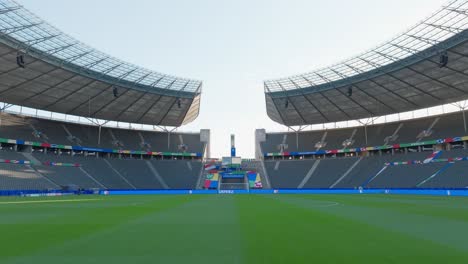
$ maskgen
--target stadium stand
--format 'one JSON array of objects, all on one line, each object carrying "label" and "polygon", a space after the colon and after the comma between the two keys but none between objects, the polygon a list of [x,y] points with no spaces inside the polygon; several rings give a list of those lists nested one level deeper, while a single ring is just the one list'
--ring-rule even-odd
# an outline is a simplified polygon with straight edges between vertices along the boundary
[{"label": "stadium stand", "polygon": [[443,168],[444,164],[438,163],[431,163],[429,164],[414,165],[400,166],[388,166],[381,174],[376,177],[370,182],[362,187],[375,188],[416,188],[418,184],[438,171]]},{"label": "stadium stand", "polygon": [[[61,32],[13,1],[5,0],[3,4],[6,8],[2,14],[0,52],[0,89],[3,107],[0,111],[0,189],[46,189],[70,186],[92,189],[189,189],[200,188],[215,189],[223,183],[248,183],[248,187],[286,188],[430,188],[467,187],[468,161],[453,158],[468,156],[468,138],[463,112],[362,126],[297,132],[265,133],[262,140],[256,140],[256,161],[243,161],[244,179],[231,180],[220,174],[219,168],[205,170],[214,164],[203,164],[203,159],[209,157],[209,133],[160,132],[58,121],[4,112],[11,104],[47,111],[86,118],[95,123],[112,121],[175,128],[191,122],[198,116],[202,85],[200,81],[176,77],[147,70],[121,61],[89,47]],[[468,76],[466,24],[460,24],[466,17],[466,10],[458,10],[456,6],[442,9],[447,19],[433,17],[377,48],[341,63],[309,73],[264,82],[267,115],[274,121],[291,128],[353,120],[369,119],[446,104],[468,99]],[[422,164],[435,150],[443,150],[437,162]],[[18,47],[28,47],[23,63],[17,62]],[[54,163],[76,163],[80,166],[61,166]],[[11,30],[10,24],[17,25],[21,30]],[[447,56],[444,64],[439,63],[442,55]],[[310,154],[289,154],[294,152],[305,152]]]},{"label": "stadium stand", "polygon": [[35,170],[31,168],[31,166],[16,164],[10,164],[0,163],[0,190],[37,190],[52,189],[56,189],[58,186],[49,181],[40,175],[37,174]]},{"label": "stadium stand", "polygon": [[[389,162],[410,161],[423,161],[432,154],[431,150],[422,152],[390,154],[365,157],[352,157],[292,160],[265,160],[265,166],[273,188],[357,188],[361,187],[370,188],[462,188],[468,187],[468,177],[466,173],[468,166],[468,161],[458,161],[445,170],[441,170],[450,162],[393,166],[388,166],[379,174],[378,174]],[[466,157],[468,153],[467,149],[457,149],[449,151],[443,151],[440,158]],[[439,171],[441,172],[423,184],[422,182]]]},{"label": "stadium stand", "polygon": [[[2,106],[0,116],[0,175],[0,189],[45,189],[72,186],[89,189],[139,189],[194,188],[201,170],[201,161],[209,149],[209,130],[197,133],[175,132],[178,127],[191,122],[198,117],[202,86],[202,81],[178,77],[149,70],[120,60],[90,47],[62,32],[14,1],[2,0],[0,16],[0,54],[0,90]],[[130,122],[132,127],[157,127],[164,132],[130,129]],[[51,120],[38,117],[38,113],[52,117],[57,114],[65,120]],[[77,118],[88,120],[88,124],[74,123]],[[21,61],[17,60],[21,47],[27,47],[21,54]],[[114,124],[125,124],[125,128],[110,126]],[[12,25],[18,26],[21,30],[10,30]],[[35,116],[26,116],[35,110]],[[19,160],[11,163],[10,159]]]},{"label": "stadium stand", "polygon": [[417,187],[426,188],[468,188],[468,179],[467,174],[468,168],[468,164],[465,160],[465,162],[457,162],[449,164],[444,164],[444,166],[448,166],[448,168],[442,171],[436,176],[428,180],[424,183]]},{"label": "stadium stand", "polygon": [[301,188],[328,188],[338,180],[353,164],[357,162],[358,158],[343,158],[338,162],[334,159],[325,159],[319,160],[320,163],[315,170],[311,175],[307,182]]},{"label": "stadium stand", "polygon": [[90,175],[97,181],[108,189],[134,189],[134,187],[120,175],[115,171],[103,160],[97,158],[93,156],[86,157],[82,157],[77,155],[73,156],[65,155],[50,155],[36,154],[35,157],[42,155],[47,157],[42,159],[46,161],[67,162],[75,162],[80,164],[82,169]]},{"label": "stadium stand", "polygon": [[[381,156],[383,157],[373,156],[375,157],[362,158],[358,165],[345,177],[333,187],[336,188],[357,188],[361,186],[368,179],[376,174],[383,167],[385,163],[390,161],[394,157],[390,156]],[[341,161],[343,159],[336,159],[334,166],[342,166]]]},{"label": "stadium stand", "polygon": [[114,169],[132,185],[137,189],[164,189],[163,185],[158,179],[145,162],[141,160],[134,160],[128,159],[122,160],[114,159],[111,159],[104,161],[109,163],[112,169]]},{"label": "stadium stand", "polygon": [[[447,169],[425,182],[430,176],[439,171],[448,163],[438,163],[423,165],[389,166],[380,174],[371,181],[366,183],[389,162],[412,160],[423,160],[431,154],[434,146],[430,146],[426,149],[395,149],[393,154],[387,151],[369,153],[370,156],[351,157],[338,157],[327,155],[318,159],[293,159],[265,160],[264,165],[272,188],[407,188],[424,187],[431,188],[464,187],[468,185],[463,173],[468,164],[462,161],[456,162]],[[32,155],[41,163],[48,162],[79,163],[81,168],[32,165],[2,164],[2,180],[7,187],[2,188],[50,189],[59,186],[75,185],[84,188],[127,189],[192,189],[196,187],[202,168],[202,161],[141,159],[141,157],[99,158],[92,156],[62,154],[57,156],[53,153],[46,154],[36,151]],[[398,130],[398,139],[417,140],[422,128],[431,128],[432,133],[425,135],[424,140],[435,139],[441,136],[448,137],[460,130],[442,129],[446,126],[459,126],[459,113],[372,126],[368,126],[368,135],[373,143],[385,142],[390,134]],[[46,138],[51,142],[56,141],[70,144],[67,137],[68,131],[91,131],[92,127],[7,114],[2,114],[2,124],[0,128],[0,138],[20,135],[29,140],[38,140],[34,131],[40,131],[42,142]],[[338,147],[343,143],[343,138],[353,138],[355,144],[363,141],[359,136],[362,127],[354,128],[298,133],[298,142],[295,133],[267,134],[267,141],[261,144],[277,151],[279,144],[288,144],[288,151],[296,145],[296,150],[307,150],[300,143],[316,151],[317,145],[308,143],[312,139],[327,142],[323,148]],[[159,132],[138,131],[107,128],[102,132],[112,134],[127,147],[127,142],[132,142],[129,147],[138,147],[138,139],[148,141],[159,137],[158,142],[165,142],[160,145],[169,145],[173,151],[181,151],[180,146],[185,145],[197,148],[203,147],[199,134],[172,134],[173,142],[169,143],[166,134]],[[464,149],[462,144],[448,144],[439,158],[467,157],[468,150]],[[22,153],[2,150],[0,154],[0,158],[5,159],[23,160],[27,159]],[[243,162],[243,170],[251,169],[261,172],[261,161]],[[18,170],[20,176],[13,178],[14,169]],[[88,138],[81,141],[82,144],[89,142]],[[109,142],[109,147],[116,147]]]},{"label": "stadium stand", "polygon": [[[444,167],[444,163],[424,165],[404,166],[390,166],[369,183],[363,184],[382,169],[387,162],[411,160],[423,160],[432,153],[433,145],[426,148],[398,149],[378,152],[369,153],[370,156],[328,155],[315,159],[293,160],[283,159],[264,162],[265,172],[271,184],[270,188],[356,188],[360,187],[373,188],[403,188],[426,187],[430,188],[465,187],[466,182],[462,174],[466,165],[462,162],[457,162],[431,179],[421,184],[426,179],[439,170]],[[84,188],[127,189],[196,189],[202,166],[201,161],[141,159],[139,155],[132,158],[128,156],[99,158],[81,153],[71,156],[71,152],[60,155],[56,152],[45,154],[36,150],[32,156],[42,163],[47,162],[78,163],[80,168],[29,165],[1,164],[9,171],[15,168],[21,168],[21,177],[33,180],[19,184],[8,183],[7,186],[17,186],[30,185],[26,189],[45,188],[53,188],[59,186],[75,185]],[[1,113],[0,138],[21,137],[26,140],[53,143],[86,145],[97,141],[98,127],[47,120],[4,113]],[[367,126],[368,141],[371,145],[396,144],[403,140],[410,142],[450,137],[456,133],[464,133],[460,112],[450,114],[383,124]],[[277,152],[283,143],[288,145],[287,151],[310,151],[343,148],[343,142],[349,139],[347,147],[357,147],[365,141],[363,127],[292,133],[275,133],[267,134],[266,141],[260,144],[262,148]],[[142,141],[152,148],[156,146],[176,152],[187,150],[204,151],[205,143],[200,141],[200,134],[154,132],[112,128],[106,128],[101,131],[102,143],[105,147],[118,148],[114,141],[121,142],[120,148],[143,148]],[[461,143],[443,146],[451,151],[442,151],[441,158],[466,157],[468,152]],[[261,161],[243,162],[243,170],[254,170],[260,172],[262,181],[265,185]],[[2,151],[0,158],[21,160],[26,159],[23,154],[12,151]],[[417,177],[410,178],[406,176],[415,173]],[[423,130],[431,131],[422,135]],[[450,130],[446,127],[458,127]],[[318,146],[317,142],[322,142],[322,146]],[[3,180],[12,178],[8,176]]]},{"label": "stadium stand", "polygon": [[[10,139],[19,139],[47,143],[85,146],[90,147],[99,147],[113,149],[150,150],[155,151],[182,152],[193,152],[204,153],[205,144],[201,142],[199,133],[174,133],[143,131],[103,127],[101,133],[101,144],[98,144],[98,126],[93,126],[54,121],[43,119],[28,117],[5,113],[0,113],[0,137]],[[149,145],[142,145],[142,137]],[[178,147],[183,144],[187,147],[183,150]]]},{"label": "stadium stand", "polygon": [[34,166],[37,172],[45,177],[59,186],[78,186],[81,188],[91,189],[94,188],[103,188],[103,186],[98,183],[91,178],[87,175],[79,168],[74,168],[54,166],[45,166],[37,167],[39,166]]},{"label": "stadium stand", "polygon": [[5,138],[14,139],[35,140],[39,141],[39,139],[33,136],[33,130],[30,126],[26,117],[23,117],[14,115],[6,114],[2,112],[0,115],[1,120],[0,125],[0,135]]},{"label": "stadium stand", "polygon": [[304,160],[302,161],[296,160],[292,161],[265,161],[265,165],[271,184],[273,188],[297,188],[306,175],[312,167],[317,161],[313,160]]},{"label": "stadium stand", "polygon": [[[362,153],[354,152],[340,154],[336,152],[328,152],[329,149],[344,149],[343,142],[350,138],[348,147],[376,146],[388,144],[398,144],[402,142],[414,142],[434,140],[449,138],[453,136],[465,136],[462,116],[460,112],[450,114],[368,126],[367,131],[369,145],[365,145],[364,132],[362,127],[316,131],[279,133],[267,133],[264,141],[259,144],[265,159],[266,174],[271,178],[272,188],[357,188],[363,186],[373,188],[411,188],[429,186],[430,182],[416,186],[433,174],[433,170],[442,168],[444,164],[415,165],[411,168],[407,166],[390,166],[380,175],[367,185],[366,181],[374,176],[389,162],[407,161],[416,160],[422,161],[432,154],[433,149],[444,149],[440,158],[467,157],[468,151],[464,149],[464,142],[450,143],[430,143],[433,145],[414,147],[410,143],[408,147],[370,151]],[[288,156],[288,152],[305,152],[314,151],[323,150],[323,154],[310,156]],[[284,143],[288,145],[284,153],[276,156],[266,156],[268,152],[278,153]],[[433,182],[431,187],[446,188],[447,184]],[[420,177],[407,178],[403,175],[417,173]],[[460,164],[453,166],[454,170],[463,167],[464,162],[457,162]],[[434,179],[440,180],[442,173]],[[319,148],[317,142],[324,143]],[[395,174],[399,176],[390,177]],[[461,183],[456,186],[464,185]],[[352,157],[357,155],[361,157]]]},{"label": "stadium stand", "polygon": [[217,173],[208,173],[204,174],[203,187],[205,189],[217,189],[219,185],[219,173],[215,172]]},{"label": "stadium stand", "polygon": [[454,149],[449,150],[451,151],[442,151],[440,158],[446,158],[463,157],[467,157],[468,155],[468,149],[458,148]]},{"label": "stadium stand", "polygon": [[270,188],[268,180],[263,168],[263,164],[261,160],[242,160],[241,166],[241,170],[248,171],[247,176],[249,183],[249,187],[252,188],[263,188],[265,187]]},{"label": "stadium stand", "polygon": [[24,160],[25,158],[22,154],[15,151],[8,150],[2,149],[0,149],[0,159],[15,160]]},{"label": "stadium stand", "polygon": [[183,161],[166,161],[162,160],[160,161],[152,160],[151,162],[158,171],[160,175],[167,184],[169,188],[174,189],[195,189],[197,181],[200,175],[202,166],[201,162]]},{"label": "stadium stand", "polygon": [[[104,186],[98,182],[88,174],[79,167],[70,167],[52,166],[48,166],[32,165],[37,172],[42,175],[56,184],[60,186],[69,186],[74,185],[78,186],[82,188],[103,188]],[[47,162],[57,162],[62,159],[53,159],[52,161],[48,155],[34,155],[37,160],[42,163]],[[56,158],[61,156],[53,156]],[[76,163],[76,160],[71,162]]]},{"label": "stadium stand", "polygon": [[[162,178],[164,183],[167,183],[168,187],[174,189],[194,189],[201,171],[201,161],[171,160],[152,160],[130,159],[107,159],[92,157],[82,157],[62,155],[60,156],[52,155],[36,154],[35,157],[44,162],[52,160],[62,162],[68,162],[72,161],[81,164],[81,169],[87,173],[80,172],[80,168],[66,168],[54,167],[38,170],[42,173],[47,176],[52,172],[57,170],[62,173],[67,180],[74,179],[68,184],[74,184],[86,188],[103,188],[103,186],[107,189],[162,189],[166,188],[158,177]],[[58,181],[53,180],[63,186],[66,182],[62,179]],[[153,172],[148,163],[149,161],[157,172]],[[94,183],[90,184],[89,175]],[[74,175],[68,173],[74,171]],[[82,177],[88,174],[88,177]],[[79,179],[87,179],[86,181]]]},{"label": "stadium stand", "polygon": [[[312,72],[264,81],[264,88],[267,114],[274,121],[287,127],[289,132],[266,132],[264,128],[256,130],[256,158],[264,160],[266,174],[271,177],[271,188],[467,188],[468,170],[468,134],[465,114],[468,95],[468,82],[466,52],[468,41],[466,34],[466,25],[457,22],[467,18],[457,5],[440,11],[449,19],[443,21],[436,15],[430,17],[387,42],[371,50],[328,67],[323,67]],[[436,107],[445,113],[444,104],[455,106],[458,112],[429,116],[429,108]],[[310,125],[314,128],[322,126],[321,130],[303,131]],[[397,116],[406,120],[387,122],[387,118],[394,121]],[[350,122],[361,126],[349,127]],[[324,129],[334,124],[335,128]],[[449,5],[460,4],[452,1]],[[415,118],[415,115],[426,117]]]},{"label": "stadium stand", "polygon": [[[0,153],[0,180],[2,184],[2,189],[8,189],[13,188],[23,190],[59,189],[69,186],[88,189],[164,189],[168,188],[177,189],[195,189],[201,172],[202,164],[201,160],[174,160],[101,158],[94,156],[87,156],[63,154],[59,155],[52,153],[45,154],[40,152],[28,153],[23,153],[2,149]],[[32,164],[19,164],[3,163],[2,160],[28,161]],[[78,164],[80,167],[68,166],[50,166],[51,163],[67,164]]]},{"label": "stadium stand", "polygon": [[[45,178],[37,173],[30,165],[20,164],[16,164],[0,162],[0,190],[38,190],[54,188],[58,187],[54,183],[49,181]],[[25,159],[23,155],[19,153],[11,151],[0,150],[0,160],[13,160],[20,161]]]},{"label": "stadium stand", "polygon": [[[347,145],[347,148],[371,146],[379,146],[387,144],[406,143],[417,142],[421,140],[442,139],[455,136],[465,136],[462,114],[458,112],[455,113],[418,119],[405,120],[400,122],[387,123],[367,126],[368,141],[366,145],[364,127],[354,127],[348,128],[298,132],[296,138],[296,132],[278,133],[267,133],[265,142],[261,142],[261,148],[264,153],[273,152],[278,152],[281,144],[287,144],[288,148],[284,151],[311,151],[319,149],[316,144],[324,138],[325,145],[320,149],[344,149],[343,142],[352,138],[351,144]],[[428,134],[422,133],[430,128],[433,123],[434,125]],[[286,143],[282,141],[286,138]]]}]

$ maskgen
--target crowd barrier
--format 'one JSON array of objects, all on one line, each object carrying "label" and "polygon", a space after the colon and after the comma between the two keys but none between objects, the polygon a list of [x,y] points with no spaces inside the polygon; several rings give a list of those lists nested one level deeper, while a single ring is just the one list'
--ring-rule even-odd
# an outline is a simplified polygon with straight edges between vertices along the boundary
[{"label": "crowd barrier", "polygon": [[26,196],[30,197],[47,196],[56,196],[84,194],[115,195],[189,195],[212,194],[282,194],[353,194],[357,195],[362,194],[381,194],[412,195],[448,196],[468,196],[468,189],[252,189],[250,190],[102,190],[98,191],[94,190],[74,191],[73,192],[56,190],[43,191],[39,190],[16,190],[0,191],[0,196]]}]

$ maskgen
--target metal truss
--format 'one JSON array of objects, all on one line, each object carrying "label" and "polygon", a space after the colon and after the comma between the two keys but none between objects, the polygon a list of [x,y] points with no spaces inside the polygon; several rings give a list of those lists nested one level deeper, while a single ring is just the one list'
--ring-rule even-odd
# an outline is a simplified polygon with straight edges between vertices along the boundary
[{"label": "metal truss", "polygon": [[[0,42],[34,57],[44,59],[60,67],[75,70],[79,73],[86,73],[91,77],[111,83],[117,81],[120,86],[136,88],[150,92],[155,91],[164,92],[168,84],[172,84],[169,93],[178,93],[182,88],[185,93],[184,97],[192,97],[200,92],[201,81],[177,77],[152,71],[117,59],[94,49],[76,40],[47,23],[13,0],[0,0]],[[112,68],[111,72],[106,70]]]},{"label": "metal truss", "polygon": [[6,103],[2,103],[2,106],[0,108],[0,112],[2,112],[11,107],[14,106],[14,105]]},{"label": "metal truss", "polygon": [[[311,72],[290,77],[265,81],[266,92],[274,94],[278,92],[278,97],[284,97],[284,91],[296,91],[299,89],[307,89],[307,91],[316,91],[323,87],[333,88],[335,82],[346,83],[347,79],[351,84],[354,76],[365,74],[374,70],[378,70],[385,66],[400,62],[404,66],[403,61],[417,53],[426,58],[451,47],[459,43],[461,39],[467,40],[468,30],[468,0],[455,0],[443,7],[430,17],[411,28],[390,41],[383,44],[372,50],[334,65]],[[463,35],[458,39],[454,38],[459,35]],[[415,52],[407,52],[411,50]]]}]

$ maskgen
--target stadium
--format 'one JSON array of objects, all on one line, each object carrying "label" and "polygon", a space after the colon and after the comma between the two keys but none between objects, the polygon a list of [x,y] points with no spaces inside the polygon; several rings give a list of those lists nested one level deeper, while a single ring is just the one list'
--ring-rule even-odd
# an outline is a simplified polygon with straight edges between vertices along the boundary
[{"label": "stadium", "polygon": [[221,157],[212,156],[212,134],[208,127],[192,132],[178,130],[200,117],[203,81],[157,72],[122,60],[91,47],[63,32],[13,0],[0,0],[0,216],[0,263],[289,263],[439,263],[446,261],[465,264],[468,259],[468,217],[466,211],[468,199],[468,128],[466,112],[468,106],[468,0],[450,1],[424,20],[383,44],[339,63],[302,74],[263,81],[265,110],[269,119],[286,128],[280,132],[257,127],[254,134],[255,158],[239,157],[235,134],[225,135],[230,141],[230,155]]}]

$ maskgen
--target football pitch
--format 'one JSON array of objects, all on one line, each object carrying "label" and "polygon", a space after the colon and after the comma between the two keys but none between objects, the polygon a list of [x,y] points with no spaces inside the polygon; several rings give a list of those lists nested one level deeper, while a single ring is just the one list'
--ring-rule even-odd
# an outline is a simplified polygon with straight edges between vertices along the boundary
[{"label": "football pitch", "polygon": [[0,198],[0,263],[155,263],[426,263],[468,263],[468,198],[455,197],[405,196],[387,195],[156,195],[152,196],[82,196],[47,198]]}]

